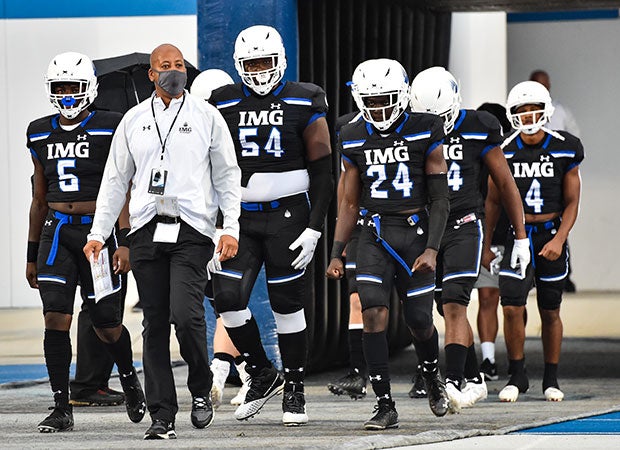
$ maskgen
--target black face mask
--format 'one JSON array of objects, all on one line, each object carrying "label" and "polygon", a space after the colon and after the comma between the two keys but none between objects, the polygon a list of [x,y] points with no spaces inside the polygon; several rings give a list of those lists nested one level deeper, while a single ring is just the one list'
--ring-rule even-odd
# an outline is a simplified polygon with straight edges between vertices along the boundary
[{"label": "black face mask", "polygon": [[183,92],[187,82],[187,73],[176,70],[161,71],[152,70],[160,76],[156,84],[168,94],[173,97],[175,97]]}]

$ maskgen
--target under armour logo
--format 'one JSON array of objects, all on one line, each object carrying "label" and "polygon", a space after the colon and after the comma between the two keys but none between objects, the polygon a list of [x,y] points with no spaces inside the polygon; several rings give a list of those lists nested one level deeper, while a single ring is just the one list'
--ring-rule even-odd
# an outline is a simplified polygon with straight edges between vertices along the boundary
[{"label": "under armour logo", "polygon": [[147,125],[143,126],[143,131],[149,130],[151,129],[151,125]]},{"label": "under armour logo", "polygon": [[394,145],[395,147],[402,146],[404,145],[404,141],[394,141]]},{"label": "under armour logo", "polygon": [[45,220],[45,224],[43,225],[47,226],[51,226],[52,224],[52,220]]},{"label": "under armour logo", "polygon": [[77,135],[77,141],[83,141],[87,140],[87,134],[83,134],[85,135]]},{"label": "under armour logo", "polygon": [[369,375],[369,379],[371,382],[376,381],[380,381],[382,380],[382,376],[380,374],[375,376]]},{"label": "under armour logo", "polygon": [[459,143],[460,139],[460,137],[451,137],[450,139],[450,143]]},{"label": "under armour logo", "polygon": [[549,162],[550,160],[550,156],[548,155],[541,155],[540,157],[540,161],[545,162]]},{"label": "under armour logo", "polygon": [[271,109],[278,109],[278,111],[281,107],[281,104],[279,103],[271,103]]}]

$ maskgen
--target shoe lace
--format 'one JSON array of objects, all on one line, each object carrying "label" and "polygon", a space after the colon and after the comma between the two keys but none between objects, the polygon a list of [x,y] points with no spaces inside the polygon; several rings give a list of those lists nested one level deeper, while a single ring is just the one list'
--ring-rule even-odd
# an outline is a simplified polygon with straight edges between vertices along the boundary
[{"label": "shoe lace", "polygon": [[300,392],[286,392],[284,396],[284,401],[289,411],[298,412],[303,412],[304,400],[304,394]]},{"label": "shoe lace", "polygon": [[206,399],[202,397],[195,397],[193,400],[193,408],[196,410],[202,410],[206,409],[207,406]]}]

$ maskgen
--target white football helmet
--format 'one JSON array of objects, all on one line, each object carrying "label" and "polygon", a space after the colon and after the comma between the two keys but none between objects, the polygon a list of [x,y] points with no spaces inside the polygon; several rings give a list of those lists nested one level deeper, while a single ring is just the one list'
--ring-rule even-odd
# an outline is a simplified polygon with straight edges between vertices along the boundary
[{"label": "white football helmet", "polygon": [[455,122],[458,116],[461,104],[461,97],[459,87],[457,82],[453,75],[443,67],[432,67],[420,72],[414,79],[411,84],[410,103],[412,110],[418,112],[426,112],[438,115],[443,119],[445,133],[448,134],[453,130]]},{"label": "white football helmet", "polygon": [[[554,110],[549,92],[542,84],[534,81],[524,81],[514,86],[508,95],[506,107],[506,114],[512,125],[515,129],[526,134],[534,134],[540,130],[549,120],[553,114]],[[519,113],[516,112],[517,108],[526,104],[540,105],[540,110],[531,112]],[[522,119],[526,116],[530,116],[533,114],[539,114],[539,119],[530,124],[524,124]]]},{"label": "white football helmet", "polygon": [[209,100],[213,91],[225,85],[234,84],[233,79],[225,71],[218,69],[207,69],[199,74],[194,80],[190,89],[190,93],[204,99],[205,101]]},{"label": "white football helmet", "polygon": [[[284,75],[285,70],[287,66],[284,45],[281,37],[275,28],[262,25],[257,25],[248,28],[240,32],[236,39],[233,57],[237,71],[243,82],[247,86],[259,95],[267,95],[280,81]],[[249,72],[245,70],[244,62],[250,60],[261,58],[272,58],[272,68],[257,72]]]},{"label": "white football helmet", "polygon": [[[90,58],[85,55],[74,52],[67,52],[55,56],[50,63],[45,77],[46,89],[51,103],[61,114],[68,119],[73,119],[76,117],[94,101],[97,96],[97,90],[98,84],[94,66]],[[79,92],[73,95],[61,94],[56,94],[54,88],[56,83],[79,83]]]},{"label": "white football helmet", "polygon": [[[407,73],[401,64],[397,61],[389,59],[372,59],[360,63],[355,70],[352,77],[351,88],[352,95],[365,120],[381,131],[387,130],[404,112],[409,102],[409,90]],[[389,104],[378,107],[367,107],[367,98],[378,96],[389,96]],[[381,120],[373,118],[372,112],[381,112]]]}]

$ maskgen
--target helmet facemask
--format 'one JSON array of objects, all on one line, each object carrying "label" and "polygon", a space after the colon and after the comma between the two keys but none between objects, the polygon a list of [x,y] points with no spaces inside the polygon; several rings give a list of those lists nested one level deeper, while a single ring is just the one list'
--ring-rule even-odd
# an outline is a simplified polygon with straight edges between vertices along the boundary
[{"label": "helmet facemask", "polygon": [[[282,78],[286,67],[286,62],[283,66],[278,64],[279,56],[275,54],[265,56],[244,58],[238,60],[238,63],[241,69],[237,68],[244,84],[260,95],[267,95],[279,82]],[[265,58],[271,58],[271,68],[259,71],[250,71],[246,70],[245,65],[246,62]]]},{"label": "helmet facemask", "polygon": [[[547,122],[544,105],[541,104],[537,110],[527,111],[520,113],[516,112],[520,105],[512,108],[511,110],[510,117],[511,123],[514,128],[525,134],[530,135],[536,134]],[[531,116],[534,119],[530,121],[528,120],[523,120]]]},{"label": "helmet facemask", "polygon": [[[547,89],[540,83],[533,81],[526,81],[518,84],[510,91],[507,99],[506,110],[506,115],[514,129],[525,134],[532,135],[541,130],[551,117],[554,111],[550,95]],[[523,105],[536,105],[539,109],[525,112],[517,113],[517,110]],[[523,118],[533,117],[532,123],[524,123]]]}]

